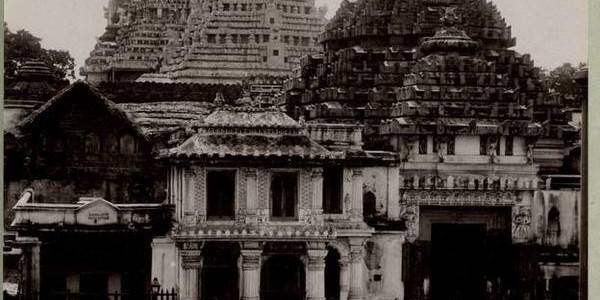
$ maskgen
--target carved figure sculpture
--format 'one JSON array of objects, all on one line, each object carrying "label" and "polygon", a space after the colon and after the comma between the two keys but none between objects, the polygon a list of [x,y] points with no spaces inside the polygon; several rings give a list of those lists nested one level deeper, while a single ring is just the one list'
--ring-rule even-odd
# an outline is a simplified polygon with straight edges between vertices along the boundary
[{"label": "carved figure sculpture", "polygon": [[528,238],[532,220],[531,219],[531,211],[529,207],[523,206],[519,206],[516,213],[513,218],[513,238],[517,241],[526,241]]}]

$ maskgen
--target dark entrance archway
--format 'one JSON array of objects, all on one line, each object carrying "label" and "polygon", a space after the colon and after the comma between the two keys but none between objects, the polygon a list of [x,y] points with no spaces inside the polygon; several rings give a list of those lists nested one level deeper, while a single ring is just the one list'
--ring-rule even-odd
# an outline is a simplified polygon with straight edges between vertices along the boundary
[{"label": "dark entrance archway", "polygon": [[431,238],[432,242],[432,253],[431,294],[433,300],[479,300],[485,298],[485,272],[484,268],[486,261],[485,240],[486,228],[485,224],[445,224],[432,224]]},{"label": "dark entrance archway", "polygon": [[239,294],[238,265],[239,251],[239,247],[237,243],[226,243],[207,243],[202,250],[203,256],[203,262],[201,278],[201,291],[202,299],[211,300],[239,300]]},{"label": "dark entrance archway", "polygon": [[263,263],[261,272],[260,300],[278,300],[282,299],[293,300],[303,300],[305,296],[305,272],[304,265],[297,255],[283,254],[272,254]]},{"label": "dark entrance archway", "polygon": [[328,253],[325,259],[325,296],[326,300],[338,300],[340,297],[340,255],[337,250],[331,247],[328,247]]}]

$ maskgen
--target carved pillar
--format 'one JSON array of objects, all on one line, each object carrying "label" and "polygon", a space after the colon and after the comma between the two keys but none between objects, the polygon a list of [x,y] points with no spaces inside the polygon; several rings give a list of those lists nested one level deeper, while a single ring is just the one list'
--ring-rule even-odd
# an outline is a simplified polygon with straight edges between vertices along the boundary
[{"label": "carved pillar", "polygon": [[242,300],[259,300],[260,272],[260,262],[262,250],[257,247],[253,247],[251,248],[241,250],[242,262],[242,275],[243,281]]},{"label": "carved pillar", "polygon": [[311,175],[312,189],[313,194],[312,197],[312,203],[311,208],[313,212],[313,216],[321,216],[323,212],[323,172],[321,168],[314,168]]},{"label": "carved pillar", "polygon": [[362,193],[363,187],[363,174],[362,169],[354,169],[352,175],[352,212],[351,221],[362,221],[363,216],[363,197]]},{"label": "carved pillar", "polygon": [[194,205],[195,201],[195,173],[193,169],[185,169],[185,179],[184,183],[185,189],[183,197],[183,207],[178,209],[183,211],[183,220],[180,220],[181,223],[187,226],[191,226],[195,225],[196,221],[196,214]]},{"label": "carved pillar", "polygon": [[350,270],[349,265],[349,257],[345,256],[344,256],[339,259],[340,270],[340,299],[348,299],[350,273],[349,275]]},{"label": "carved pillar", "polygon": [[181,262],[181,274],[180,279],[181,295],[180,300],[195,300],[199,299],[200,282],[199,279],[200,271],[202,263],[201,254],[201,248],[199,244],[187,243],[183,245],[184,250],[181,250],[180,254]]},{"label": "carved pillar", "polygon": [[194,200],[196,215],[196,222],[202,225],[206,223],[207,214],[206,193],[205,194],[206,188],[206,173],[204,168],[196,167],[194,171],[196,175],[194,194],[195,202]]},{"label": "carved pillar", "polygon": [[258,202],[258,196],[257,173],[257,169],[246,169],[245,175],[246,177],[246,222],[252,223],[256,223],[257,206]]},{"label": "carved pillar", "polygon": [[364,245],[364,239],[350,239],[350,262],[351,266],[350,287],[348,298],[350,300],[364,300],[364,289],[363,287],[364,283],[363,276],[364,256],[365,252]]},{"label": "carved pillar", "polygon": [[319,245],[314,246],[310,249],[307,250],[308,258],[308,268],[307,296],[307,300],[325,300],[325,258],[327,254],[327,250],[323,248],[325,244],[319,243]]}]

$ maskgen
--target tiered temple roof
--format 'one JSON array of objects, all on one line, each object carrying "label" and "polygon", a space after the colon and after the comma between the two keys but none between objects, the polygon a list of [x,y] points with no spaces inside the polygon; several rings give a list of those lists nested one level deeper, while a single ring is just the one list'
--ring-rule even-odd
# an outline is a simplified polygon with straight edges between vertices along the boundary
[{"label": "tiered temple roof", "polygon": [[107,11],[108,26],[107,32],[98,42],[83,70],[89,82],[112,81],[133,81],[139,78],[144,81],[223,83],[240,83],[247,75],[290,75],[290,70],[299,65],[300,57],[318,52],[317,37],[325,25],[324,10],[315,8],[313,0],[303,0],[292,2],[278,0],[266,3],[258,0],[247,1],[149,0],[112,0]]},{"label": "tiered temple roof", "polygon": [[[437,125],[461,122],[445,120],[445,117],[475,119],[480,123],[491,122],[517,124],[512,120],[533,121],[542,125],[542,134],[557,135],[566,124],[558,110],[560,106],[544,94],[539,75],[540,69],[535,67],[529,55],[522,55],[510,49],[516,43],[507,24],[493,4],[484,0],[402,0],[394,1],[372,0],[359,0],[355,2],[344,1],[334,17],[320,37],[325,53],[306,57],[292,79],[283,84],[285,92],[279,95],[278,102],[296,117],[303,116],[308,120],[349,123],[364,123],[367,137],[378,134],[380,121],[401,117],[397,122],[409,124],[415,123]],[[453,14],[442,18],[448,9],[452,9]]]},{"label": "tiered temple roof", "polygon": [[254,108],[246,106],[242,107],[229,107],[218,109],[204,119],[204,124],[197,127],[197,133],[177,147],[162,151],[160,156],[172,158],[262,158],[278,160],[285,159],[344,159],[344,154],[340,151],[330,151],[309,138],[302,125],[294,120],[278,109],[268,108]]}]

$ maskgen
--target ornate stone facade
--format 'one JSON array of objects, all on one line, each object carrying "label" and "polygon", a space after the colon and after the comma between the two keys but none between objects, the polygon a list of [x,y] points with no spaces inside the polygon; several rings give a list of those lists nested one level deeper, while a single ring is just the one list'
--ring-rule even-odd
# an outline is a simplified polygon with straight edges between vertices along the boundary
[{"label": "ornate stone facade", "polygon": [[317,36],[325,25],[324,8],[317,9],[311,0],[291,2],[281,1],[198,1],[194,0],[158,1],[111,0],[106,17],[108,21],[106,32],[99,40],[82,71],[90,82],[111,81],[132,81],[136,80],[166,82],[241,83],[244,78],[253,75],[286,76],[291,74],[291,70],[298,65],[302,55],[318,53]]}]

